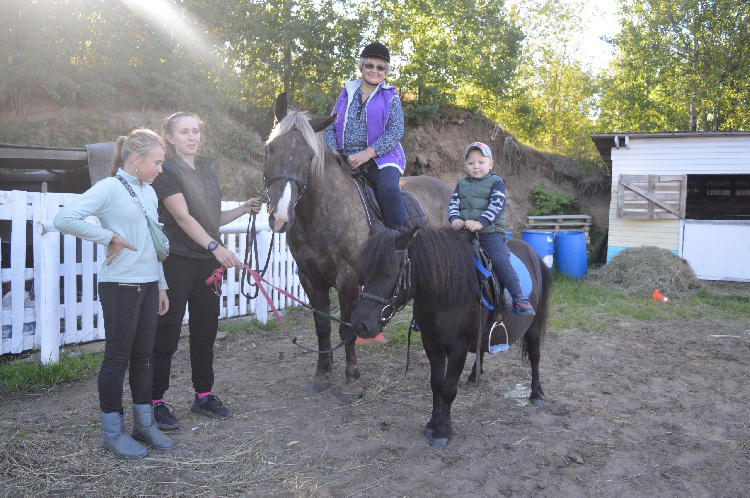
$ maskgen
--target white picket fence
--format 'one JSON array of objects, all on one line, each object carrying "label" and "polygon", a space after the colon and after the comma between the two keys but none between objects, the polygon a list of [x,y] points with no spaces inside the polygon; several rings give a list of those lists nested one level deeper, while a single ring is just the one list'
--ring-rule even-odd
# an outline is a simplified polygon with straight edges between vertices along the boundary
[{"label": "white picket fence", "polygon": [[[57,232],[50,223],[61,208],[78,194],[46,193],[33,193],[21,191],[0,191],[0,221],[10,222],[10,267],[0,269],[4,303],[11,300],[11,306],[2,308],[0,354],[15,353],[40,348],[43,363],[57,362],[61,345],[105,339],[100,305],[96,296],[96,276],[105,254],[105,247]],[[265,279],[307,304],[307,298],[299,282],[296,264],[287,247],[285,234],[273,234],[269,229],[265,206],[256,219],[258,251],[261,265],[265,263],[272,237],[276,237]],[[222,287],[221,318],[254,314],[257,319],[265,324],[270,307],[261,293],[254,299],[246,298],[241,291],[241,270],[227,269]],[[246,234],[249,216],[245,215],[222,229],[223,242],[243,260],[246,252]],[[281,309],[296,303],[275,289],[265,286],[276,308]],[[33,248],[33,268],[26,268],[28,246]],[[223,201],[222,210],[235,208],[240,202]],[[252,290],[245,281],[244,290],[247,294]],[[94,217],[90,222],[99,223]]]}]

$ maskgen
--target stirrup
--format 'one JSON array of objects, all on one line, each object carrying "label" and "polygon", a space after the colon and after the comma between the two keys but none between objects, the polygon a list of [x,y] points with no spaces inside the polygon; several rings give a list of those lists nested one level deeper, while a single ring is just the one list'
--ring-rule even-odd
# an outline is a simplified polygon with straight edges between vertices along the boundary
[{"label": "stirrup", "polygon": [[[495,322],[492,327],[489,334],[488,343],[488,349],[489,353],[495,355],[509,350],[508,338],[508,334],[507,329],[502,321],[500,322]],[[506,338],[506,342],[503,344],[491,345],[491,338],[494,328],[499,325],[502,326],[505,332]]]}]

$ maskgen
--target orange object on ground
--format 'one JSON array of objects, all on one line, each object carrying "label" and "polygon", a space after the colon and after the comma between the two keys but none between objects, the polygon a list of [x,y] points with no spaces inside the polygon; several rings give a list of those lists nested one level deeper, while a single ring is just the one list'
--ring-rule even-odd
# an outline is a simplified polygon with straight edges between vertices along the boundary
[{"label": "orange object on ground", "polygon": [[651,298],[651,299],[655,301],[665,302],[670,302],[670,299],[664,296],[660,293],[660,289],[656,289],[653,294]]},{"label": "orange object on ground", "polygon": [[377,342],[380,343],[384,343],[382,344],[388,343],[388,340],[381,334],[383,333],[379,333],[378,335],[373,338],[369,339],[365,339],[358,337],[356,339],[355,343],[363,345],[364,344],[369,344]]}]

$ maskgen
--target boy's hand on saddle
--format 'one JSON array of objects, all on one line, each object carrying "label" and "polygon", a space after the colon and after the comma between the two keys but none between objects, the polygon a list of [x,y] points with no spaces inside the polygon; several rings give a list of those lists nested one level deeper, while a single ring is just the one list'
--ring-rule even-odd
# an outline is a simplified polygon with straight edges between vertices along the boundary
[{"label": "boy's hand on saddle", "polygon": [[479,222],[475,220],[468,220],[464,222],[464,228],[473,232],[477,231],[483,228],[482,224]]},{"label": "boy's hand on saddle", "polygon": [[451,226],[455,229],[458,230],[463,229],[465,224],[463,220],[459,219],[456,219],[451,222]]}]

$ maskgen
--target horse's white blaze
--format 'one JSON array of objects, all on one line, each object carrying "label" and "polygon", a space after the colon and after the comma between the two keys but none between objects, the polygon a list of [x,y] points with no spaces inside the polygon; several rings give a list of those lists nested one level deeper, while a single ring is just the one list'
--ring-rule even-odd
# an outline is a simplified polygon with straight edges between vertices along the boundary
[{"label": "horse's white blaze", "polygon": [[289,221],[289,211],[291,207],[291,182],[287,181],[283,193],[276,206],[274,214],[275,223],[274,230],[277,233],[285,223]]}]

